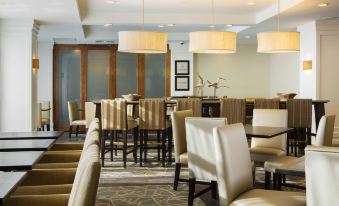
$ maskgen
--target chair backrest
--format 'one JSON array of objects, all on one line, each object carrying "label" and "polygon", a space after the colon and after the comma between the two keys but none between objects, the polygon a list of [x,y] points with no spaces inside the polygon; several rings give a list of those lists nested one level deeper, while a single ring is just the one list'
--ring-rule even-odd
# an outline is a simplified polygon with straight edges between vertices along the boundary
[{"label": "chair backrest", "polygon": [[219,198],[219,205],[228,205],[237,197],[241,194],[253,188],[252,169],[251,161],[246,135],[244,127],[240,122],[239,123],[216,128],[213,129],[216,160],[217,178]]},{"label": "chair backrest", "polygon": [[278,98],[275,98],[271,99],[255,99],[254,102],[254,109],[279,109],[280,103],[280,99]]},{"label": "chair backrest", "polygon": [[332,146],[333,135],[335,120],[335,115],[324,115],[321,119],[319,123],[316,136],[315,141],[313,145],[316,146]]},{"label": "chair backrest", "polygon": [[193,113],[192,110],[182,110],[184,111],[180,111],[172,112],[171,116],[172,122],[172,130],[173,132],[174,146],[175,162],[180,163],[180,157],[179,159],[180,154],[186,153],[187,151],[186,131],[185,122],[185,118],[188,117],[192,117]]},{"label": "chair backrest", "polygon": [[98,144],[96,145],[100,146],[99,131],[99,120],[100,119],[96,118],[94,119],[93,119],[86,134],[86,137],[84,142],[83,149],[82,151],[85,152],[91,144]]},{"label": "chair backrest", "polygon": [[202,115],[202,102],[200,98],[178,98],[176,101],[176,109],[177,111],[186,110],[192,110],[194,118],[195,117],[201,117]]},{"label": "chair backrest", "polygon": [[36,106],[35,110],[36,114],[36,123],[37,129],[41,128],[43,126],[42,123],[42,116],[41,107],[41,103],[37,103]]},{"label": "chair backrest", "polygon": [[41,110],[45,110],[46,111],[41,111],[41,117],[44,122],[48,122],[49,124],[50,120],[50,101],[41,101]]},{"label": "chair backrest", "polygon": [[237,123],[241,123],[245,124],[246,116],[246,100],[244,99],[236,99],[228,98],[224,98],[219,101],[221,101],[220,106],[220,117],[226,117],[229,124]]},{"label": "chair backrest", "polygon": [[96,197],[101,169],[99,157],[99,146],[93,143],[87,150],[83,158],[79,162],[76,172],[75,177],[70,195],[68,206],[82,206],[84,205],[89,206],[94,206],[95,204]]},{"label": "chair backrest", "polygon": [[288,111],[288,127],[299,128],[311,128],[312,124],[312,100],[310,99],[288,99],[286,105],[286,107]]},{"label": "chair backrest", "polygon": [[127,111],[126,106],[127,101],[126,100],[121,98],[116,98],[118,99],[110,100],[101,100],[101,114],[102,122],[101,120],[103,130],[126,130],[127,128]]},{"label": "chair backrest", "polygon": [[127,115],[129,118],[136,119],[139,117],[139,109],[138,105],[128,104],[127,107]]},{"label": "chair backrest", "polygon": [[338,205],[339,199],[338,195],[339,187],[339,180],[338,182],[339,174],[339,147],[312,146],[307,146],[305,149],[305,162],[306,184],[306,192],[307,204],[308,206],[331,205]]},{"label": "chair backrest", "polygon": [[[280,127],[287,127],[287,118],[288,120],[287,111],[288,110],[271,109],[254,109],[253,112],[253,118],[252,125],[255,126],[259,126]],[[251,147],[266,147],[280,149],[284,151],[286,151],[287,138],[286,134],[284,134],[271,138],[267,139],[259,138],[252,138],[251,141]]]},{"label": "chair backrest", "polygon": [[165,105],[165,100],[161,98],[151,98],[147,99],[140,99],[139,102],[139,127],[140,129],[153,130],[161,130],[165,129],[166,124]]},{"label": "chair backrest", "polygon": [[86,124],[86,128],[90,128],[89,127],[92,121],[95,117],[96,109],[96,105],[92,102],[85,102],[85,116]]},{"label": "chair backrest", "polygon": [[79,116],[78,105],[76,101],[68,101],[68,107],[69,119],[70,123],[76,120],[79,120]]},{"label": "chair backrest", "polygon": [[213,151],[215,150],[213,138],[213,128],[226,125],[228,120],[225,118],[206,118],[190,117],[185,118],[186,129],[187,145],[188,161],[189,175],[198,179],[205,180],[216,180],[216,168],[215,155]]}]

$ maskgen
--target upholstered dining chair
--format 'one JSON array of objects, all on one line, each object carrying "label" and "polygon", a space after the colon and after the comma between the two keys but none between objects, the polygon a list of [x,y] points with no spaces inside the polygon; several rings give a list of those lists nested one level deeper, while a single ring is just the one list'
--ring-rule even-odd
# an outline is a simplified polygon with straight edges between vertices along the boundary
[{"label": "upholstered dining chair", "polygon": [[244,99],[236,99],[228,98],[224,98],[220,100],[220,117],[226,117],[229,124],[237,123],[241,123],[245,124],[246,118],[246,100]]},{"label": "upholstered dining chair", "polygon": [[[139,99],[139,123],[140,145],[140,166],[142,166],[143,160],[143,154],[145,162],[147,159],[147,155],[148,149],[158,149],[158,159],[160,162],[160,149],[162,153],[162,166],[165,167],[166,155],[167,150],[169,154],[169,160],[171,160],[171,154],[172,140],[170,132],[171,122],[166,116],[165,99],[159,98],[149,98],[145,99]],[[157,137],[156,141],[149,141],[149,132],[156,132]],[[166,139],[168,142],[168,146],[166,146]],[[155,147],[149,146],[151,145],[155,145]]]},{"label": "upholstered dining chair", "polygon": [[192,110],[192,115],[195,117],[201,117],[202,115],[202,100],[199,98],[180,98],[176,99],[176,109],[177,111],[186,110]]},{"label": "upholstered dining chair", "polygon": [[243,206],[250,205],[268,205],[283,206],[287,205],[292,206],[306,205],[306,198],[304,193],[298,192],[289,192],[277,191],[258,189],[254,189],[252,178],[252,170],[250,154],[248,150],[248,145],[245,130],[243,125],[239,123],[212,129],[215,148],[215,159],[218,188],[219,198],[219,205],[239,205]]},{"label": "upholstered dining chair", "polygon": [[[216,183],[217,179],[216,174],[216,166],[215,155],[213,152],[215,149],[213,139],[213,128],[216,127],[223,126],[227,124],[227,118],[211,118],[187,117],[185,120],[186,129],[187,147],[188,164],[189,172],[189,192],[188,205],[193,205],[194,199],[204,193],[210,190],[212,191],[212,197],[216,199]],[[195,193],[195,188],[196,184],[201,184],[208,185],[207,188],[199,192]]]},{"label": "upholstered dining chair", "polygon": [[280,105],[280,100],[279,98],[267,99],[263,99],[257,98],[255,99],[254,100],[254,109],[279,109]]},{"label": "upholstered dining chair", "polygon": [[[127,118],[127,101],[121,98],[117,98],[113,100],[101,100],[101,114],[102,122],[101,120],[103,134],[103,138],[101,142],[101,153],[102,165],[104,165],[104,158],[106,151],[110,151],[111,157],[112,162],[113,160],[113,150],[122,150],[123,156],[124,168],[126,168],[127,160],[127,154],[133,153],[135,164],[137,161],[137,155],[138,123],[134,120]],[[106,146],[105,139],[111,131],[110,146]],[[131,131],[133,135],[133,141],[131,142],[128,141],[128,132]],[[119,132],[123,133],[122,134],[122,140],[119,141]],[[129,150],[128,148],[133,148]]]},{"label": "upholstered dining chair", "polygon": [[[282,157],[277,157],[266,161],[264,165],[265,169],[265,187],[269,189],[271,176],[272,172],[273,174],[273,183],[274,189],[276,186],[276,181],[275,170],[278,169],[294,164],[298,164],[296,163],[305,161],[304,156],[300,157],[288,156],[280,156]],[[324,115],[320,120],[316,135],[315,140],[313,144],[315,146],[332,146],[333,135],[335,120],[335,115]]]},{"label": "upholstered dining chair", "polygon": [[45,124],[46,126],[46,130],[49,131],[50,129],[50,112],[51,108],[50,105],[50,101],[43,101],[39,102],[41,103],[41,122],[42,128],[44,131]]},{"label": "upholstered dining chair", "polygon": [[92,121],[95,117],[96,111],[96,105],[92,102],[85,102],[85,115],[86,125],[86,129],[88,129]]},{"label": "upholstered dining chair", "polygon": [[188,180],[180,179],[180,172],[182,164],[186,165],[188,164],[187,151],[186,130],[185,123],[185,119],[186,117],[190,117],[194,116],[192,110],[182,110],[184,111],[180,111],[172,112],[171,116],[172,122],[173,137],[174,143],[175,165],[175,172],[173,188],[175,190],[177,190],[178,184],[179,181],[188,182]]},{"label": "upholstered dining chair", "polygon": [[70,125],[69,130],[69,138],[71,138],[72,132],[73,125],[74,126],[76,126],[76,136],[78,136],[79,128],[79,126],[86,126],[86,120],[81,120],[79,117],[79,112],[78,105],[76,101],[68,101],[68,104],[69,120]]},{"label": "upholstered dining chair", "polygon": [[307,206],[332,205],[338,205],[339,199],[338,195],[339,187],[338,175],[339,173],[339,147],[317,146],[307,146],[305,149],[305,164],[306,184],[306,188]]},{"label": "upholstered dining chair", "polygon": [[[264,163],[265,161],[274,157],[286,155],[286,149],[287,145],[286,141],[286,133],[269,139],[257,138],[251,138],[251,146],[250,150],[252,161]],[[253,120],[252,125],[255,126],[281,127],[287,127],[287,110],[265,109],[253,109]]]}]

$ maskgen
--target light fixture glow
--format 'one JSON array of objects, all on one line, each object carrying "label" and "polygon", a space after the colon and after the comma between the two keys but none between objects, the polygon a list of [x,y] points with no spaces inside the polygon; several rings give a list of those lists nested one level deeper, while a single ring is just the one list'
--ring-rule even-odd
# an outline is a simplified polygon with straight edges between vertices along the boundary
[{"label": "light fixture glow", "polygon": [[256,4],[255,2],[248,2],[248,5],[252,6]]},{"label": "light fixture glow", "polygon": [[110,4],[114,4],[118,2],[115,0],[107,0],[106,3]]},{"label": "light fixture glow", "polygon": [[234,26],[232,25],[234,24],[228,24],[225,26],[230,27]]},{"label": "light fixture glow", "polygon": [[303,69],[306,70],[312,70],[312,60],[307,60],[303,61]]},{"label": "light fixture glow", "polygon": [[318,4],[318,7],[325,7],[329,5],[329,3],[322,3]]},{"label": "light fixture glow", "polygon": [[159,28],[163,28],[165,26],[163,25],[158,25]]},{"label": "light fixture glow", "polygon": [[167,24],[168,27],[172,27],[176,25],[174,24]]},{"label": "light fixture glow", "polygon": [[108,24],[104,24],[104,27],[108,27],[113,25],[110,23],[106,23]]},{"label": "light fixture glow", "polygon": [[32,68],[35,69],[39,69],[39,59],[32,59]]},{"label": "light fixture glow", "polygon": [[250,39],[252,37],[248,35],[247,35],[243,37],[246,39]]}]

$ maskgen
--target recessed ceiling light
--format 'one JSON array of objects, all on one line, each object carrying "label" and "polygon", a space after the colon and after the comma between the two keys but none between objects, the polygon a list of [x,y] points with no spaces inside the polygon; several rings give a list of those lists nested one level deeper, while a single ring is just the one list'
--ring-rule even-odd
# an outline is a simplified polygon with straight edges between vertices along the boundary
[{"label": "recessed ceiling light", "polygon": [[168,27],[172,27],[176,25],[174,24],[167,24]]},{"label": "recessed ceiling light", "polygon": [[329,5],[329,3],[322,3],[318,4],[318,7],[325,7]]},{"label": "recessed ceiling light", "polygon": [[209,27],[211,28],[215,28],[215,25],[210,25]]},{"label": "recessed ceiling light", "polygon": [[230,27],[234,26],[232,25],[234,24],[228,24],[225,26]]},{"label": "recessed ceiling light", "polygon": [[248,35],[247,35],[243,37],[246,39],[250,39],[252,37]]},{"label": "recessed ceiling light", "polygon": [[248,2],[247,4],[251,6],[255,5],[257,3],[253,2]]},{"label": "recessed ceiling light", "polygon": [[114,4],[118,2],[115,0],[107,0],[106,3],[110,4]]},{"label": "recessed ceiling light", "polygon": [[108,23],[103,25],[105,26],[103,27],[107,27],[112,26],[112,23]]},{"label": "recessed ceiling light", "polygon": [[163,28],[165,26],[163,25],[158,25],[159,28]]}]

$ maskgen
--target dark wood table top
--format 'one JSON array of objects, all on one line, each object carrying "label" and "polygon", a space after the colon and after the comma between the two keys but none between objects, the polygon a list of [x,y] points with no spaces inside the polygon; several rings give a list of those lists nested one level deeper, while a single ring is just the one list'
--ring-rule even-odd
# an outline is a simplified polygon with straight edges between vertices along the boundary
[{"label": "dark wood table top", "polygon": [[42,151],[20,151],[18,152],[0,152],[0,171],[4,171],[23,170],[31,170],[34,165],[39,161],[42,156],[44,152]]},{"label": "dark wood table top", "polygon": [[21,182],[25,177],[27,174],[27,172],[0,172],[0,205],[4,204],[6,200],[9,196]]},{"label": "dark wood table top", "polygon": [[35,131],[33,132],[0,132],[0,140],[4,140],[21,139],[56,139],[60,137],[64,132],[62,131]]},{"label": "dark wood table top", "polygon": [[275,127],[254,126],[250,125],[246,125],[245,128],[246,135],[247,137],[266,138],[270,138],[286,133],[293,131],[293,128]]},{"label": "dark wood table top", "polygon": [[33,139],[31,140],[27,139],[25,140],[1,140],[0,143],[0,152],[7,151],[47,151],[53,145],[56,140],[57,139]]}]

